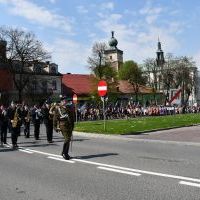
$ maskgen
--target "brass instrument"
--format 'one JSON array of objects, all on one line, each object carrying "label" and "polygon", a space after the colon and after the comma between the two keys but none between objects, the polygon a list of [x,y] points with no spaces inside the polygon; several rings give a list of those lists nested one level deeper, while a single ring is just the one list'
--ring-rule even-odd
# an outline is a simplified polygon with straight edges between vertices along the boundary
[{"label": "brass instrument", "polygon": [[25,120],[27,123],[30,122],[30,117],[31,119],[29,109],[27,115],[25,118]]},{"label": "brass instrument", "polygon": [[60,123],[58,117],[58,106],[55,102],[53,105],[52,103],[50,110],[49,111],[49,115],[53,120],[53,126],[56,132],[60,132]]},{"label": "brass instrument", "polygon": [[19,122],[20,118],[19,117],[18,111],[16,108],[13,120],[11,120],[12,127],[15,128],[16,128]]}]

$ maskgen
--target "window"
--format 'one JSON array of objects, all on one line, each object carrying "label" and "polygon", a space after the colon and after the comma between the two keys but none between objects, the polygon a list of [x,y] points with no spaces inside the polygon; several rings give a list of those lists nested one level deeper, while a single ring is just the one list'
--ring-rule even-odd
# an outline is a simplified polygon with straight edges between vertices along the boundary
[{"label": "window", "polygon": [[47,92],[47,81],[43,81],[42,84],[42,90],[43,92]]},{"label": "window", "polygon": [[56,67],[52,66],[54,67],[51,67],[51,69],[50,73],[52,73],[56,74]]},{"label": "window", "polygon": [[57,84],[56,80],[53,80],[52,83],[52,88],[53,90],[57,90]]},{"label": "window", "polygon": [[39,73],[41,73],[41,66],[39,64],[35,64],[34,68],[34,72]]}]

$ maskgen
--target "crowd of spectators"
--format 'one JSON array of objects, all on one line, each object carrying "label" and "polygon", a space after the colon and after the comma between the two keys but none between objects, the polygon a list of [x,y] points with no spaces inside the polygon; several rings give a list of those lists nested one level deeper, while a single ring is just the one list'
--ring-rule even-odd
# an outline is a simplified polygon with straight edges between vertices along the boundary
[{"label": "crowd of spectators", "polygon": [[[105,111],[106,119],[123,119],[139,117],[146,116],[156,116],[171,115],[180,114],[191,113],[195,113],[200,112],[200,107],[194,106],[169,106],[157,105],[145,106],[145,107],[138,104],[137,105],[128,103],[127,105],[112,104],[108,105],[105,107]],[[102,105],[86,104],[85,104],[80,107],[79,107],[77,112],[78,120],[80,121],[95,120],[99,120],[103,119],[103,110]]]}]

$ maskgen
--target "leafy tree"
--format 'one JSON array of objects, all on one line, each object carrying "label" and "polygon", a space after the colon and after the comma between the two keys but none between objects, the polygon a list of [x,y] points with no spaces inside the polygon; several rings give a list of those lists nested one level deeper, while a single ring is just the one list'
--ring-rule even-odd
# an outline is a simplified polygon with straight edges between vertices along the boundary
[{"label": "leafy tree", "polygon": [[149,58],[144,61],[143,70],[144,75],[148,78],[146,78],[147,80],[146,82],[148,85],[156,90],[158,89],[159,81],[160,81],[159,76],[160,78],[159,73],[157,65],[156,60],[152,58]]},{"label": "leafy tree", "polygon": [[35,35],[31,32],[26,32],[17,28],[4,27],[0,27],[0,38],[1,40],[5,40],[7,43],[7,57],[6,62],[9,70],[13,76],[14,85],[18,92],[18,98],[20,102],[22,99],[22,94],[24,90],[29,82],[32,75],[28,69],[30,69],[30,65],[36,62],[44,61],[45,60],[50,58],[50,54],[45,51],[41,42],[37,40]]},{"label": "leafy tree", "polygon": [[194,90],[195,92],[195,88],[197,84],[196,80],[195,73],[196,70],[194,60],[193,62],[192,58],[184,57],[180,57],[177,62],[176,71],[175,75],[176,85],[182,88],[182,94],[181,101],[182,105],[186,105],[189,99],[189,97],[193,91]]},{"label": "leafy tree", "polygon": [[122,80],[126,80],[132,85],[134,92],[136,96],[136,101],[138,101],[138,93],[140,92],[139,89],[139,85],[144,85],[146,81],[142,71],[134,61],[130,60],[125,62],[124,63],[122,67],[119,72],[119,78]]},{"label": "leafy tree", "polygon": [[[93,82],[97,85],[99,81],[100,80],[105,79],[108,84],[108,92],[115,92],[117,87],[118,81],[117,77],[117,73],[110,63],[107,63],[105,59],[104,52],[105,51],[107,47],[105,43],[95,43],[92,48],[92,53],[91,57],[88,57],[88,61],[89,67],[91,71],[95,78],[94,78]],[[95,90],[94,93],[97,93],[97,90]]]}]

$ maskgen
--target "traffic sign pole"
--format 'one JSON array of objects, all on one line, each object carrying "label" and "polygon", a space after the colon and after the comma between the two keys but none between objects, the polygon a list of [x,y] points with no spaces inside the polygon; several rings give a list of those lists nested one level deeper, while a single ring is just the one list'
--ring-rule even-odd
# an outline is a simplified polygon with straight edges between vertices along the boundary
[{"label": "traffic sign pole", "polygon": [[103,103],[103,113],[104,127],[104,132],[106,129],[106,120],[105,105],[105,97],[107,93],[107,85],[106,81],[102,80],[100,82],[99,80],[98,87],[98,91],[99,97],[100,95]]},{"label": "traffic sign pole", "polygon": [[104,124],[104,131],[106,131],[106,120],[105,107],[105,97],[103,97],[103,110]]}]

